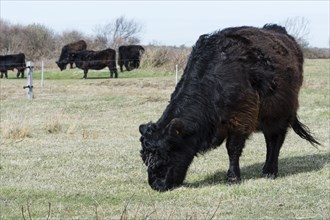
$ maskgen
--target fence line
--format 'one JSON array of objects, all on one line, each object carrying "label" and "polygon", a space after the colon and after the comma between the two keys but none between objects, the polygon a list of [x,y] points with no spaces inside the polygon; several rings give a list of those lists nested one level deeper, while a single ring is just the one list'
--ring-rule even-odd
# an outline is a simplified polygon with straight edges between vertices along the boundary
[{"label": "fence line", "polygon": [[41,68],[41,87],[45,86],[44,85],[44,62],[42,59]]},{"label": "fence line", "polygon": [[[34,64],[36,64],[36,63],[40,63],[41,69],[41,87],[44,87],[44,75],[45,67],[44,60],[36,62],[29,61],[26,62],[26,66],[24,66],[24,70],[25,69],[31,70],[30,64],[28,63],[34,63],[33,67],[34,69],[39,66]],[[179,66],[177,63],[174,67],[175,71],[175,85],[177,85],[179,78]],[[6,65],[0,65],[0,70],[0,71],[4,71],[1,68],[4,67],[8,66]],[[14,71],[14,69],[18,69],[16,67],[12,67],[12,69],[7,69]],[[110,61],[108,60],[91,60],[94,61]],[[29,76],[30,72],[27,72],[27,79]],[[83,61],[86,62],[92,62],[90,61]],[[15,64],[16,63],[11,63],[11,65]],[[71,63],[67,63],[67,65],[69,64]],[[147,60],[149,60],[148,58]],[[145,59],[144,61],[146,61]],[[20,64],[21,66],[21,63]],[[117,68],[117,65],[116,66]]]},{"label": "fence line", "polygon": [[[66,61],[67,64],[78,62],[92,62],[109,61],[117,61],[117,62],[121,61],[125,62],[126,61],[144,61],[142,62],[149,61],[155,61],[155,59],[128,59],[116,60],[110,59],[102,60],[104,59],[99,59],[97,60],[80,60],[70,61]],[[8,63],[2,64],[0,62],[0,67],[8,67],[6,66],[11,67],[12,65],[16,65],[18,66],[23,64],[21,63],[14,63],[10,62],[12,63]],[[58,62],[60,61],[56,61],[54,62]],[[63,63],[65,62],[61,62],[59,63]],[[39,62],[34,62],[36,63],[38,63]],[[43,62],[43,61],[44,60],[40,61]],[[31,61],[33,62],[35,61]],[[13,68],[15,68],[14,66]]]}]

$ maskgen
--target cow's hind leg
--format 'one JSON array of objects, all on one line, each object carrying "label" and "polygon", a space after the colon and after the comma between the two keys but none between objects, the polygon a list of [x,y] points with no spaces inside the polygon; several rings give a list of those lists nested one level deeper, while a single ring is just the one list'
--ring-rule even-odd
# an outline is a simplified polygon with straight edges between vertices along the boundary
[{"label": "cow's hind leg", "polygon": [[130,66],[130,62],[128,61],[124,61],[124,65],[127,71],[130,71],[131,70]]},{"label": "cow's hind leg", "polygon": [[240,173],[239,158],[245,145],[246,137],[243,135],[229,135],[227,139],[226,145],[227,151],[229,158],[229,169],[227,173],[227,182],[230,184],[235,183],[239,183],[241,179],[240,177]]},{"label": "cow's hind leg", "polygon": [[17,76],[18,79],[21,74],[21,78],[24,78],[24,69],[18,69]]},{"label": "cow's hind leg", "polygon": [[[118,77],[117,69],[114,69],[113,71],[115,74],[115,78],[119,78]],[[111,75],[111,77],[112,77],[112,76]]]},{"label": "cow's hind leg", "polygon": [[264,132],[264,134],[266,142],[267,152],[266,157],[266,161],[264,166],[262,172],[265,177],[273,179],[277,177],[278,171],[278,159],[280,151],[280,149],[285,139],[287,131],[287,128],[283,129],[282,129],[277,132]]},{"label": "cow's hind leg", "polygon": [[120,71],[123,72],[123,63],[121,61],[119,65],[120,67]]}]

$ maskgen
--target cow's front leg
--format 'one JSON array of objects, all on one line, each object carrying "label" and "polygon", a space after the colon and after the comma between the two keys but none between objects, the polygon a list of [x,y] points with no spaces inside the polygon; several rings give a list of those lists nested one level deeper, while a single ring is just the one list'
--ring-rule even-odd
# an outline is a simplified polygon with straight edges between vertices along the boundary
[{"label": "cow's front leg", "polygon": [[88,69],[84,69],[84,74],[83,79],[87,79],[87,77]]},{"label": "cow's front leg", "polygon": [[227,139],[226,145],[227,151],[229,158],[229,169],[227,173],[227,182],[230,184],[235,183],[239,183],[241,179],[240,177],[240,173],[239,158],[245,145],[246,137],[241,135],[234,135],[230,134]]}]

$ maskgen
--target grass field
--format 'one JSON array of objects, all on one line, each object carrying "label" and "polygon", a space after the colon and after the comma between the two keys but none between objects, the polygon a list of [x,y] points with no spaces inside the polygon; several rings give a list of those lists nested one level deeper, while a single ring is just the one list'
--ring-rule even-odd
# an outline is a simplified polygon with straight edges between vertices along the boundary
[{"label": "grass field", "polygon": [[223,146],[194,159],[183,186],[168,192],[160,193],[152,190],[147,183],[147,173],[139,154],[140,148],[138,126],[151,120],[156,121],[161,115],[175,86],[175,74],[141,70],[120,74],[118,79],[108,79],[109,73],[105,70],[99,72],[95,71],[88,74],[89,79],[82,80],[82,70],[69,70],[62,72],[55,70],[45,71],[44,87],[40,87],[40,71],[34,71],[34,100],[27,100],[24,88],[25,80],[14,78],[16,74],[9,72],[10,79],[1,79],[0,110],[1,121],[0,194],[0,219],[330,219],[329,143],[330,125],[330,97],[329,93],[330,67],[329,60],[306,60],[305,65],[305,79],[300,95],[300,105],[299,114],[302,121],[307,125],[323,145],[317,149],[290,131],[281,151],[279,163],[279,176],[275,181],[261,178],[261,170],[265,156],[265,144],[262,134],[254,134],[247,143],[241,158],[241,171],[243,180],[240,185],[228,186],[225,182],[225,177],[228,166],[227,152]]}]

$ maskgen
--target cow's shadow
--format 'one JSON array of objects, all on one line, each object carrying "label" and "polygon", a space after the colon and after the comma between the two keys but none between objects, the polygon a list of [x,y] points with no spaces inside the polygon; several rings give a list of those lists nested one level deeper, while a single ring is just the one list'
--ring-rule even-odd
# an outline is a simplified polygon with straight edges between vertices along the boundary
[{"label": "cow's shadow", "polygon": [[[317,154],[311,155],[282,158],[279,159],[279,173],[278,178],[281,178],[301,173],[305,173],[317,171],[322,169],[329,161],[330,155],[328,152],[323,154]],[[205,186],[212,185],[226,184],[226,170],[222,170],[217,172],[212,175],[207,176],[206,178],[199,181],[193,182],[185,182],[185,187],[198,188]],[[254,179],[262,178],[261,170],[264,163],[257,163],[252,165],[245,167],[241,165],[241,177],[243,180]]]}]

